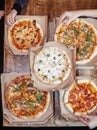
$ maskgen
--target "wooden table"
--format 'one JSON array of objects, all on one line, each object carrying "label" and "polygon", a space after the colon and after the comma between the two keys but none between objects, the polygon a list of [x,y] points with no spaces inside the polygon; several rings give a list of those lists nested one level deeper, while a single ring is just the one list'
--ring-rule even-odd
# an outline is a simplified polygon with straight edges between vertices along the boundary
[{"label": "wooden table", "polygon": [[[97,9],[97,0],[29,0],[28,4],[25,7],[22,11],[21,14],[24,15],[48,15],[49,19],[49,21],[54,21],[52,20],[56,17],[59,17],[63,12],[68,11],[80,10],[89,9]],[[14,2],[14,0],[5,0],[5,8],[6,12],[11,9],[12,6]]]},{"label": "wooden table", "polygon": [[[54,29],[54,18],[60,16],[63,11],[64,13],[64,10],[71,10],[87,8],[97,8],[97,0],[94,0],[92,3],[92,0],[91,1],[91,3],[89,3],[87,2],[88,3],[86,7],[85,3],[86,3],[87,0],[84,0],[84,2],[83,4],[83,0],[80,0],[80,4],[79,1],[79,0],[72,1],[70,0],[62,0],[56,1],[58,0],[48,0],[42,1],[44,0],[40,0],[34,1],[36,0],[30,0],[29,3],[21,13],[23,15],[48,15],[49,19],[48,23],[49,25],[49,30],[48,41],[52,41],[55,27]],[[60,92],[57,91],[53,92],[54,96],[54,115],[50,118],[46,124],[42,125],[40,124],[36,126],[65,126],[63,127],[70,126],[85,126],[84,124],[79,121],[78,122],[74,122],[69,120],[69,121],[62,117],[60,110],[59,103],[59,93]],[[29,70],[29,66],[28,66],[26,61],[28,61],[28,57],[26,56],[14,56],[10,54],[5,50],[4,51],[4,60],[5,58],[4,67],[4,72],[9,73],[7,72],[18,71],[23,71],[25,68],[25,72],[28,72]],[[22,124],[22,125],[10,123],[3,118],[3,126],[35,126],[37,125],[29,124]],[[12,6],[13,2],[12,0],[6,0],[6,11]],[[22,66],[22,63],[18,62],[20,61],[24,61],[22,62],[26,65],[24,66]],[[77,74],[81,73],[79,72],[81,71],[77,71]],[[6,68],[6,65],[10,67],[8,68]],[[84,75],[85,74],[86,70],[85,72],[83,70]],[[18,60],[17,64],[15,64],[16,62]],[[31,5],[32,3],[33,7]],[[88,1],[90,2],[90,0]],[[71,7],[72,5],[72,9]],[[11,65],[12,63],[12,67]]]}]

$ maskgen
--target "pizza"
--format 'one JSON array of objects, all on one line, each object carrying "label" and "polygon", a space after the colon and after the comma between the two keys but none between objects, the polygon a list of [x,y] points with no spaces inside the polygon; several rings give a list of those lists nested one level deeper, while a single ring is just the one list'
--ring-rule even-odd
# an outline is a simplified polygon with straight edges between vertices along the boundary
[{"label": "pizza", "polygon": [[35,119],[39,118],[43,115],[44,115],[48,108],[50,103],[50,92],[41,91],[38,89],[33,85],[33,81],[31,80],[30,76],[26,75],[20,75],[22,76],[18,76],[12,80],[11,81],[6,88],[6,95],[5,95],[7,100],[6,103],[8,110],[16,117],[23,119]]},{"label": "pizza", "polygon": [[87,79],[81,80],[83,79],[79,79],[76,83],[73,83],[69,89],[64,93],[63,100],[65,106],[71,113],[78,114],[89,114],[93,112],[97,107],[97,87],[95,83],[94,82]]},{"label": "pizza", "polygon": [[43,31],[41,26],[36,20],[26,19],[20,19],[16,21],[13,25],[8,28],[8,38],[10,47],[16,51],[21,52],[28,52],[29,48],[31,47],[35,47],[39,45],[42,45],[43,43]]},{"label": "pizza", "polygon": [[57,41],[63,43],[67,45],[70,45],[76,48],[76,62],[79,63],[84,63],[89,62],[89,60],[93,58],[95,51],[95,50],[97,46],[97,32],[93,25],[88,22],[84,21],[86,20],[79,19],[75,19],[77,20],[74,20],[67,25],[61,24],[57,27],[55,33],[54,37],[55,41]]},{"label": "pizza", "polygon": [[38,54],[35,55],[33,69],[36,76],[40,81],[47,84],[51,84],[54,85],[59,84],[63,82],[69,77],[71,70],[72,66],[70,57],[69,56],[65,50],[59,50],[61,49],[55,46],[47,46],[49,47],[45,47],[40,50]]}]

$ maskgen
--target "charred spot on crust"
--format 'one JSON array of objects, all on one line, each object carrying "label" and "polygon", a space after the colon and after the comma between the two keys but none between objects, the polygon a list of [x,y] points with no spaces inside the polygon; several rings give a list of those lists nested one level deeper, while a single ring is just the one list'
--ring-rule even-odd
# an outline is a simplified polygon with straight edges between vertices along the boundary
[{"label": "charred spot on crust", "polygon": [[33,20],[33,24],[35,25],[36,24],[36,20]]}]

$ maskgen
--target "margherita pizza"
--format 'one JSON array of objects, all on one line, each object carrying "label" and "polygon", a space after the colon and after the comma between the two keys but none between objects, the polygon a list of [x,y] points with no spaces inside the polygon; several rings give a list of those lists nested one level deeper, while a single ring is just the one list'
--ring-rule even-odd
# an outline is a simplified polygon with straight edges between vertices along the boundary
[{"label": "margherita pizza", "polygon": [[64,94],[64,96],[63,100],[64,104],[68,110],[72,113],[77,114],[88,114],[94,111],[97,107],[97,87],[95,83],[86,79],[82,80],[80,80],[76,83],[75,83],[67,90],[66,91]]},{"label": "margherita pizza", "polygon": [[34,63],[34,71],[38,79],[44,83],[50,84],[54,85],[52,84],[58,84],[63,82],[69,77],[71,70],[72,66],[70,58],[66,52],[64,51],[66,50],[61,50],[57,47],[51,46],[53,47],[48,47],[42,48],[40,52],[35,56]]},{"label": "margherita pizza", "polygon": [[76,59],[77,63],[83,63],[87,61],[87,62],[93,57],[95,50],[95,49],[97,46],[97,32],[93,25],[89,23],[84,20],[80,19],[75,19],[77,20],[73,20],[71,23],[67,25],[61,24],[56,28],[55,36],[54,37],[55,41],[57,41],[63,43],[67,45],[71,45],[75,47],[76,49]]},{"label": "margherita pizza", "polygon": [[39,46],[37,45],[43,44],[43,32],[42,28],[39,23],[35,20],[25,19],[19,19],[21,20],[17,20],[13,25],[9,27],[8,32],[8,37],[9,43],[11,48],[19,52],[28,52],[29,48],[32,47]]},{"label": "margherita pizza", "polygon": [[7,106],[9,110],[14,116],[24,119],[36,119],[43,115],[47,110],[49,106],[50,102],[50,93],[48,92],[38,90],[37,88],[33,86],[33,81],[31,79],[28,75],[22,75],[18,77],[17,77],[11,81],[7,87],[6,92]]}]

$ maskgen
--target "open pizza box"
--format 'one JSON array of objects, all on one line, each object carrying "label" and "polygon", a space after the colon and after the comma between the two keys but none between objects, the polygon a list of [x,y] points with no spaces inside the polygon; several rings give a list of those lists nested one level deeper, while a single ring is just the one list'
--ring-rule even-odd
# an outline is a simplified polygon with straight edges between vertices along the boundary
[{"label": "open pizza box", "polygon": [[[36,20],[36,22],[41,29],[42,33],[43,32],[42,36],[43,34],[42,44],[41,42],[42,46],[47,40],[48,34],[48,16],[47,15],[43,16],[39,16],[35,15],[37,16],[32,15],[34,16],[28,15],[19,15],[17,16],[16,17],[16,22],[24,19],[25,21],[27,19],[33,21],[31,20]],[[5,41],[4,42],[5,46],[5,50],[6,48],[8,52],[13,55],[28,55],[28,53],[29,49],[28,51],[24,51],[23,53],[23,51],[19,51],[13,47],[12,46],[9,42],[10,42],[9,38],[7,37],[9,36],[8,31],[10,28],[11,27],[14,25],[14,24],[10,26],[9,25],[5,24],[5,39],[4,37]],[[35,48],[39,45],[36,46],[32,48]]]},{"label": "open pizza box", "polygon": [[30,76],[30,74],[28,73],[22,73],[12,72],[10,73],[2,73],[1,76],[1,82],[2,88],[1,86],[2,90],[2,104],[3,114],[3,118],[7,120],[6,121],[10,124],[14,124],[18,125],[19,124],[23,125],[24,124],[45,124],[53,115],[53,94],[54,93],[50,92],[50,104],[49,104],[47,109],[45,113],[38,118],[34,119],[36,118],[31,119],[30,117],[29,119],[27,118],[25,119],[17,117],[13,114],[11,112],[8,108],[6,102],[6,92],[7,94],[6,89],[7,85],[15,78],[19,76],[24,75]]},{"label": "open pizza box", "polygon": [[[60,109],[62,117],[63,117],[68,121],[72,121],[77,122],[75,121],[80,121],[78,117],[78,115],[82,114],[81,113],[77,113],[71,112],[71,110],[70,106],[66,105],[67,103],[66,104],[67,100],[66,102],[67,99],[65,99],[69,96],[66,94],[69,94],[69,90],[71,90],[71,89],[73,85],[73,83],[71,86],[67,86],[69,87],[65,90],[61,90],[59,91],[59,95]],[[76,81],[87,82],[91,82],[91,83],[96,85],[94,85],[95,87],[97,91],[97,83],[96,78],[95,78],[91,76],[86,76],[88,77],[82,76],[77,76],[74,82],[73,82],[75,85]],[[97,104],[95,104],[94,108],[92,110],[88,110],[88,112],[86,113],[82,113],[85,114],[94,116],[97,115]]]},{"label": "open pizza box", "polygon": [[[53,91],[67,88],[67,86],[69,86],[74,81],[75,77],[75,49],[71,47],[70,48],[66,48],[68,47],[61,44],[58,42],[51,41],[46,43],[45,44],[43,47],[39,46],[41,47],[37,48],[36,52],[35,50],[34,52],[32,47],[29,52],[31,53],[29,53],[30,61],[30,68],[31,76],[35,83],[38,88],[42,90],[49,91]],[[35,58],[40,51],[45,48],[49,48],[47,47],[56,47],[60,50],[65,51],[69,57],[71,62],[70,61],[71,65],[71,69],[69,75],[65,81],[63,81],[59,84],[52,84],[46,83],[40,80],[36,75],[34,69]]]},{"label": "open pizza box", "polygon": [[[65,18],[63,19],[62,23],[59,23],[59,17],[55,18],[54,21],[54,40],[57,38],[55,38],[56,36],[55,35],[57,34],[55,34],[58,27],[59,26],[64,25],[68,26],[68,24],[74,20],[79,19],[83,20],[87,23],[91,25],[94,29],[97,36],[97,10],[92,11],[94,10],[87,10],[87,13],[85,14],[86,9],[84,12],[84,10],[80,10],[78,11],[68,11],[66,12],[67,16],[66,16],[64,17],[64,16],[65,14],[61,17],[63,17]],[[94,67],[97,63],[97,43],[96,41],[95,49],[92,56],[91,55],[90,59],[86,59],[85,61],[85,59],[79,62],[76,62],[76,68],[78,69],[84,67],[90,67],[88,66]],[[69,14],[70,13],[73,15],[69,16]]]}]

